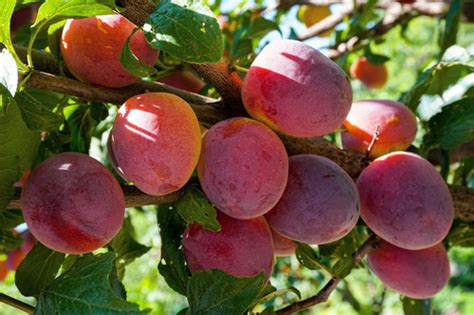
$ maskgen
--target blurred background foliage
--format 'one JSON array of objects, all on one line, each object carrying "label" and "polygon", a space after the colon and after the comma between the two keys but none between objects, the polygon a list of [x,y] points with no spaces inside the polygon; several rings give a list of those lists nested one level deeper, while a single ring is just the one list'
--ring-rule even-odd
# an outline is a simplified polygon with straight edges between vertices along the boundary
[{"label": "blurred background foliage", "polygon": [[[371,44],[372,51],[390,58],[387,63],[389,76],[388,82],[383,89],[369,89],[356,80],[351,80],[355,100],[371,98],[398,99],[414,85],[420,73],[428,66],[437,60],[440,50],[438,39],[444,27],[444,22],[430,17],[418,17],[409,22],[406,28],[398,26],[387,33],[382,40]],[[134,227],[137,241],[152,248],[146,254],[136,260],[127,268],[123,282],[127,290],[128,300],[137,303],[143,308],[151,309],[150,314],[175,314],[187,306],[186,299],[170,289],[157,269],[161,245],[156,215],[157,207],[150,206],[141,208],[131,208],[127,211]],[[234,29],[224,31],[230,54],[237,58],[231,60],[237,65],[248,66],[252,56],[248,59],[248,45],[257,51],[270,40],[283,36],[288,38],[306,27],[296,18],[298,7],[266,14],[249,42],[245,42],[245,31],[256,24],[250,20],[250,10],[256,11],[271,4],[264,1],[223,1],[208,1],[217,16],[225,12],[229,24],[235,21]],[[353,271],[330,297],[328,303],[321,304],[301,314],[403,314],[403,305],[398,294],[389,289],[385,289],[367,267],[363,266]],[[109,131],[116,113],[116,107],[93,104],[88,107],[80,107],[80,113],[71,100],[66,106],[68,126],[71,135],[77,139],[69,143],[81,152],[89,147],[89,153],[112,169],[107,159],[106,145]],[[431,301],[434,314],[474,314],[474,248],[452,247],[449,251],[452,275],[448,286]],[[323,272],[302,267],[295,256],[277,259],[272,283],[277,288],[297,287],[305,298],[315,293],[321,288],[328,275]],[[461,23],[458,35],[458,44],[474,54],[474,23]],[[0,291],[26,302],[33,303],[33,299],[22,297],[14,285],[14,273],[10,272],[4,282],[0,282]],[[322,50],[335,40],[335,32],[331,37],[309,39],[307,43]],[[347,71],[351,63],[362,51],[347,55],[339,64]],[[288,301],[295,300],[295,294],[288,293],[276,299],[276,309]],[[0,314],[5,315],[19,314],[17,310],[0,303]],[[449,181],[454,181],[459,162],[450,168]],[[419,146],[424,133],[422,123],[415,147]],[[348,24],[341,23],[336,30],[344,30]],[[340,9],[340,5],[333,5],[330,10],[334,12]],[[23,39],[20,34],[15,40],[21,44]],[[467,184],[472,187],[472,174]],[[213,90],[204,90],[212,96]],[[240,40],[239,45],[234,42],[236,38]],[[332,139],[339,141],[336,134]],[[63,139],[54,139],[60,143]],[[103,117],[107,118],[98,123]]]}]

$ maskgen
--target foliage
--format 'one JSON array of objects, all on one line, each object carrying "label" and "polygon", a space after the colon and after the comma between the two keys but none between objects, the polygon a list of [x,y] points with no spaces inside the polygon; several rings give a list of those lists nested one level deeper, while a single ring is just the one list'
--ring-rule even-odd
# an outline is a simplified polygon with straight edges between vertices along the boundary
[{"label": "foliage", "polygon": [[[186,225],[195,223],[211,231],[220,231],[216,211],[193,179],[174,204],[128,209],[123,227],[109,245],[93,253],[79,256],[57,253],[37,243],[22,262],[13,277],[11,272],[0,289],[35,306],[37,314],[65,313],[70,314],[139,314],[149,312],[153,314],[177,313],[186,314],[274,314],[274,310],[315,294],[331,276],[345,279],[326,304],[316,306],[315,312],[375,314],[384,307],[408,314],[429,314],[430,310],[454,309],[468,313],[474,310],[472,303],[473,278],[467,277],[473,270],[474,226],[470,223],[456,221],[445,241],[455,267],[449,288],[432,300],[415,301],[384,289],[372,276],[364,262],[355,265],[352,255],[370,234],[362,222],[349,235],[334,243],[316,246],[300,244],[292,258],[278,258],[270,284],[266,285],[263,275],[239,279],[217,269],[190,273],[180,244]],[[68,150],[100,155],[107,166],[107,139],[116,111],[113,104],[87,101],[78,97],[58,93],[51,89],[39,90],[28,87],[28,79],[40,65],[34,64],[33,49],[42,48],[61,62],[57,37],[65,20],[121,11],[112,0],[72,0],[20,1],[6,0],[0,7],[0,42],[4,47],[0,54],[0,260],[23,243],[21,239],[12,229],[25,223],[19,209],[7,209],[15,193],[13,186],[24,172],[51,155]],[[462,0],[452,2],[441,24],[431,17],[422,17],[400,22],[400,26],[381,36],[375,34],[338,59],[338,63],[347,71],[351,61],[363,54],[375,63],[387,63],[390,75],[388,86],[383,90],[370,90],[353,81],[354,100],[369,97],[399,99],[416,113],[420,126],[416,141],[410,149],[428,157],[442,150],[447,157],[474,140],[474,54],[463,38],[473,39],[474,25],[461,22]],[[231,3],[225,1],[165,0],[158,3],[142,27],[151,46],[161,50],[160,61],[153,67],[143,64],[130,49],[131,35],[122,50],[119,62],[132,74],[150,80],[170,71],[191,65],[214,63],[223,58],[237,68],[248,67],[264,45],[274,38],[296,38],[303,25],[296,21],[296,8],[280,7],[269,11],[263,1]],[[377,0],[371,0],[344,20],[330,39],[322,39],[313,44],[319,48],[330,47],[364,32],[382,21],[383,11],[377,7]],[[463,154],[460,159],[442,167],[450,183],[473,187],[473,158]],[[30,2],[41,2],[37,17],[11,38],[10,20],[14,10]],[[214,98],[218,92],[209,84],[200,93]],[[27,55],[24,59],[14,44],[26,45]],[[218,16],[225,19],[225,26],[219,30]],[[338,131],[331,140],[340,143]],[[61,65],[59,74],[67,75]],[[434,34],[439,40],[437,44],[433,41]]]}]

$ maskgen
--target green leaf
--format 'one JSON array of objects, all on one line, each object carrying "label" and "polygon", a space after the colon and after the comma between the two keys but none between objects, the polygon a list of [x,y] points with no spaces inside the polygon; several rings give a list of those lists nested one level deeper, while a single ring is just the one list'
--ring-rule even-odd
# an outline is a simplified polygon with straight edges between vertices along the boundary
[{"label": "green leaf", "polygon": [[23,240],[19,235],[15,234],[10,230],[1,230],[0,228],[0,253],[3,252],[16,249],[17,248],[23,243]]},{"label": "green leaf", "polygon": [[139,243],[134,239],[135,233],[134,229],[129,216],[124,221],[122,228],[112,241],[109,244],[117,256],[115,260],[115,264],[117,275],[119,280],[123,279],[125,271],[125,267],[132,262],[137,258],[147,253],[151,248],[143,245]]},{"label": "green leaf", "polygon": [[430,315],[432,314],[431,305],[431,300],[427,299],[412,299],[407,297],[403,297],[403,310],[405,315]]},{"label": "green leaf", "polygon": [[68,314],[72,315],[77,314],[144,314],[139,309],[138,305],[127,302],[117,297],[110,286],[109,279],[109,275],[113,268],[113,261],[115,257],[114,253],[107,253],[99,255],[89,255],[78,259],[77,263],[69,270],[53,281],[50,286],[43,290],[39,296],[35,314]]},{"label": "green leaf", "polygon": [[161,0],[149,17],[144,27],[145,35],[152,47],[161,49],[172,56],[189,63],[206,63],[217,62],[222,58],[224,47],[222,34],[215,16],[211,10],[199,0]]},{"label": "green leaf", "polygon": [[221,227],[217,219],[217,214],[215,209],[208,200],[202,191],[194,185],[191,185],[182,198],[174,204],[175,209],[188,224],[197,223],[201,225],[206,229],[212,231],[220,231]]},{"label": "green leaf", "polygon": [[158,71],[154,67],[147,64],[141,61],[133,52],[131,48],[130,43],[132,37],[138,29],[137,27],[128,38],[121,52],[119,60],[121,64],[125,69],[128,72],[134,76],[139,77],[144,77],[152,75]]},{"label": "green leaf", "polygon": [[68,18],[82,18],[99,15],[105,15],[114,13],[115,4],[114,0],[48,0],[40,6],[34,25],[35,28],[44,27]]},{"label": "green leaf", "polygon": [[14,194],[13,184],[19,179],[24,170],[29,169],[36,154],[40,139],[39,134],[31,132],[22,120],[20,111],[13,101],[4,117],[0,117],[0,208],[0,212],[6,208],[11,199]]},{"label": "green leaf", "polygon": [[277,297],[285,297],[290,293],[296,296],[298,300],[301,299],[301,294],[299,290],[293,287],[288,287],[290,288],[279,289],[281,290],[275,290],[258,299],[252,306],[253,307],[264,304],[272,300]]},{"label": "green leaf", "polygon": [[35,131],[49,131],[56,130],[63,122],[63,117],[49,110],[41,103],[32,96],[25,91],[22,91],[15,96],[15,100],[19,108],[20,108],[23,119],[30,130]]},{"label": "green leaf", "polygon": [[162,244],[161,251],[161,259],[158,266],[158,270],[170,287],[177,292],[186,296],[188,283],[190,277],[190,273],[186,266],[185,259],[183,252],[181,249],[181,238],[186,226],[184,222],[173,207],[165,205],[160,205],[158,211],[158,221],[160,229],[160,235]]},{"label": "green leaf", "polygon": [[25,296],[38,296],[42,290],[49,286],[53,281],[58,272],[65,257],[65,254],[53,251],[40,243],[36,242],[33,248],[21,262],[15,274],[15,283],[20,292]]},{"label": "green leaf", "polygon": [[[11,53],[14,59],[18,65],[23,71],[27,70],[27,67],[21,62],[16,53],[14,49],[10,34],[11,30],[10,25],[10,21],[14,11],[16,3],[16,0],[2,0],[2,4],[0,6],[0,41]],[[0,68],[0,72],[4,69]],[[10,94],[14,95],[14,91]]]},{"label": "green leaf", "polygon": [[[414,111],[418,109],[418,113],[422,120],[427,120],[437,112],[446,104],[458,100],[465,91],[459,96],[459,93],[455,93],[455,99],[451,94],[442,94],[450,87],[457,83],[474,71],[474,60],[464,48],[457,46],[451,46],[445,53],[441,61],[422,72],[411,90],[404,94],[400,101]],[[465,87],[466,90],[470,87]]]},{"label": "green leaf", "polygon": [[22,211],[19,209],[10,209],[7,211],[0,212],[0,229],[11,229],[15,227],[24,222]]},{"label": "green leaf", "polygon": [[371,48],[367,48],[364,53],[364,55],[368,60],[371,64],[375,64],[378,65],[383,64],[390,60],[390,58],[386,56],[378,54],[373,53],[370,49]]},{"label": "green leaf", "polygon": [[[7,89],[10,94],[5,101],[0,101],[0,115],[5,115],[7,110],[7,106],[11,100],[11,96],[15,96],[18,84],[18,69],[14,58],[10,52],[6,49],[2,49],[0,53],[0,84],[2,87]],[[2,92],[2,96],[6,93]]]},{"label": "green leaf", "polygon": [[430,132],[427,133],[424,139],[424,146],[427,148],[438,147],[438,146],[445,150],[451,150],[469,140],[474,139],[474,97],[468,97],[444,107],[443,108],[442,112],[436,115],[429,120],[428,124]]},{"label": "green leaf", "polygon": [[350,256],[349,258],[341,259],[333,266],[332,270],[332,274],[337,277],[341,279],[342,279],[349,275],[352,270],[355,266],[354,260]]},{"label": "green leaf", "polygon": [[299,262],[304,266],[309,269],[314,270],[323,270],[327,271],[331,273],[331,268],[323,263],[320,256],[318,254],[309,244],[298,243],[295,254]]},{"label": "green leaf", "polygon": [[194,272],[189,282],[187,294],[188,298],[189,306],[188,314],[204,314],[209,315],[213,314],[218,315],[224,314],[229,315],[241,315],[251,306],[265,285],[265,279],[263,273],[253,277],[234,277],[220,270],[214,269]]},{"label": "green leaf", "polygon": [[467,247],[474,247],[474,224],[462,223],[454,226],[450,231],[448,235],[445,240],[449,248],[450,247],[458,246]]},{"label": "green leaf", "polygon": [[78,105],[71,105],[64,108],[64,114],[67,128],[71,134],[72,138],[69,148],[69,151],[74,151],[88,153],[91,139],[97,126],[99,121],[95,120],[92,115],[94,108],[101,105],[95,104],[80,104]]},{"label": "green leaf", "polygon": [[452,45],[456,44],[457,39],[457,35],[460,23],[462,10],[463,0],[454,0],[450,2],[450,6],[445,19],[446,19],[445,28],[441,38],[440,49],[440,56],[442,56],[448,47],[452,46]]}]

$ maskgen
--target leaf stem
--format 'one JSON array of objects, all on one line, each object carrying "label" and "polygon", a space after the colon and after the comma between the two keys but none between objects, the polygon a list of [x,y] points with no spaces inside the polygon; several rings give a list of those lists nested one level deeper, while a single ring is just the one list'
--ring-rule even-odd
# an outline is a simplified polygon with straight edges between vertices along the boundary
[{"label": "leaf stem", "polygon": [[233,65],[233,68],[239,72],[248,73],[249,69],[247,68],[236,65]]},{"label": "leaf stem", "polygon": [[5,294],[1,293],[0,294],[0,303],[3,303],[25,312],[32,315],[35,309],[34,307],[21,301],[15,299]]}]

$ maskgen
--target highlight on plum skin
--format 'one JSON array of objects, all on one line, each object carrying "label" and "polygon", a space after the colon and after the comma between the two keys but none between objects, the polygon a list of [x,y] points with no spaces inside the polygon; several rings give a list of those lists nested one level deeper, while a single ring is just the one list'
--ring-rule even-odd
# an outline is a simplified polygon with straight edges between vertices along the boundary
[{"label": "highlight on plum skin", "polygon": [[183,241],[182,241],[184,252],[188,266],[191,271],[214,269],[219,269],[236,277],[255,276],[263,271],[266,279],[270,278],[272,272],[274,261],[273,243],[270,229],[264,217],[260,217],[248,220],[240,220],[230,217],[217,210],[217,219],[221,226],[221,230],[217,232],[210,231],[197,224],[192,224],[188,226],[183,235]]},{"label": "highlight on plum skin", "polygon": [[381,241],[368,255],[368,261],[371,269],[384,285],[406,296],[416,299],[425,299],[430,298],[443,289],[448,282],[450,275],[450,271],[449,260],[445,249],[442,243],[420,250],[408,250],[397,247],[385,241]]},{"label": "highlight on plum skin", "polygon": [[383,239],[399,247],[410,250],[416,250],[430,247],[442,241],[449,231],[454,218],[454,211],[453,202],[448,187],[442,178],[430,163],[416,154],[405,152],[394,152],[375,159],[358,177],[357,182],[361,203],[361,217],[371,230]]},{"label": "highlight on plum skin", "polygon": [[295,254],[296,248],[297,247],[296,243],[292,240],[284,236],[277,232],[273,229],[271,229],[275,256],[285,257],[286,256],[290,256],[294,254]]},{"label": "highlight on plum skin", "polygon": [[[119,60],[121,52],[128,38],[136,26],[120,14],[105,15],[80,19],[68,19],[63,30],[61,41],[61,51],[66,65],[73,75],[82,81],[106,87],[117,88],[126,86],[135,82],[140,79],[134,76],[125,70]],[[144,36],[143,31],[139,30],[133,36],[130,43],[131,50],[141,61],[151,66],[155,64],[159,51],[152,48],[147,42]]]},{"label": "highlight on plum skin", "polygon": [[272,229],[290,239],[309,244],[325,244],[333,242],[342,238],[350,232],[356,224],[359,217],[359,199],[356,187],[350,176],[337,164],[326,158],[316,155],[302,154],[289,157],[289,171],[288,184],[282,197],[273,209],[265,215]]},{"label": "highlight on plum skin", "polygon": [[110,135],[109,156],[113,165],[126,180],[134,183],[139,190],[151,195],[165,195],[178,190],[184,186],[191,176],[199,158],[201,147],[201,135],[200,126],[196,116],[189,104],[179,97],[168,93],[147,93],[132,97],[123,104],[117,115]]},{"label": "highlight on plum skin", "polygon": [[352,90],[349,80],[337,64],[313,48],[301,42],[292,40],[275,40],[266,46],[256,58],[249,69],[242,86],[242,99],[248,113],[255,119],[263,122],[275,130],[284,134],[299,137],[321,136],[328,133],[341,126],[350,109],[352,101]]},{"label": "highlight on plum skin", "polygon": [[44,245],[56,251],[71,254],[79,254],[91,252],[107,244],[118,232],[123,222],[125,207],[125,200],[120,185],[110,172],[100,163],[87,155],[79,153],[68,152],[54,155],[36,167],[28,178],[22,190],[21,200],[23,215],[30,231],[36,239]]},{"label": "highlight on plum skin", "polygon": [[362,100],[352,104],[351,109],[343,124],[347,131],[341,133],[343,148],[365,154],[373,138],[378,126],[379,126],[379,136],[372,149],[369,155],[372,159],[391,152],[404,150],[408,148],[415,138],[417,130],[417,123],[415,115],[403,104],[396,101],[386,100]]},{"label": "highlight on plum skin", "polygon": [[198,175],[201,186],[208,199],[220,210],[230,216],[240,219],[249,219],[258,217],[269,211],[278,201],[282,195],[286,185],[288,176],[288,158],[286,150],[282,142],[274,132],[263,124],[254,120],[245,118],[233,118],[220,122],[209,129],[203,137],[202,153],[198,165]]}]

